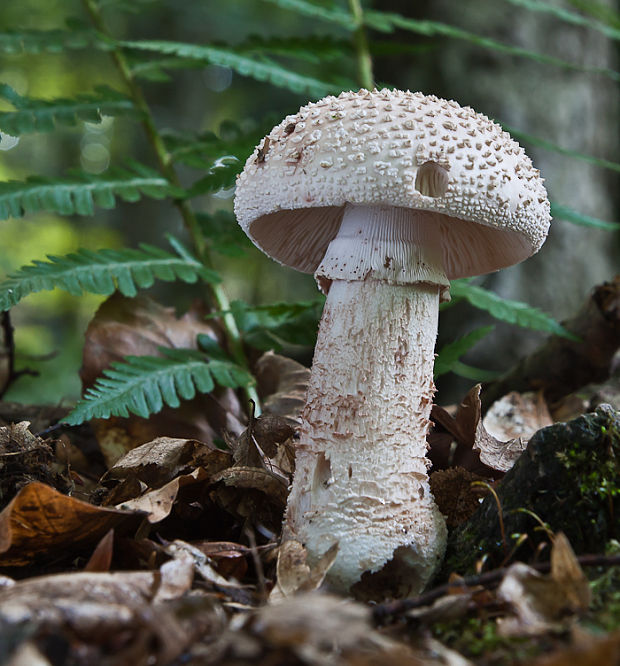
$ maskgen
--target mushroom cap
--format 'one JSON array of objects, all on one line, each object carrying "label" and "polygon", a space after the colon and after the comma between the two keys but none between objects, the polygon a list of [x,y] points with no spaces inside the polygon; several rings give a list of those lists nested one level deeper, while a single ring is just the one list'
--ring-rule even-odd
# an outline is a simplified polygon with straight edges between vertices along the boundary
[{"label": "mushroom cap", "polygon": [[276,126],[249,157],[237,181],[235,212],[239,223],[256,246],[279,262],[303,272],[314,273],[339,228],[345,204],[393,206],[435,212],[441,231],[444,268],[449,279],[485,273],[520,262],[536,252],[545,241],[550,221],[550,206],[541,176],[517,142],[489,118],[457,103],[422,94],[395,90],[346,92],[308,104]]}]

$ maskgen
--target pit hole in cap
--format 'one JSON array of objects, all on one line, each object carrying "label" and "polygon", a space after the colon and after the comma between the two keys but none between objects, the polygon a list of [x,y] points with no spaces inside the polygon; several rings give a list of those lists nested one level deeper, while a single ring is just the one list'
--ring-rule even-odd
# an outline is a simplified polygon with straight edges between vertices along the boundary
[{"label": "pit hole in cap", "polygon": [[448,171],[437,163],[433,161],[427,161],[419,167],[416,177],[415,184],[415,188],[421,195],[438,198],[444,195],[447,191],[449,179]]}]

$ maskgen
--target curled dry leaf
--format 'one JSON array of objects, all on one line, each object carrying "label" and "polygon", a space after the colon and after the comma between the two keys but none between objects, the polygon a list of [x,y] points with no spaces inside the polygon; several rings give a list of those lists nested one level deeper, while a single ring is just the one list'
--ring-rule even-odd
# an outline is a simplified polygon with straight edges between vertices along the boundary
[{"label": "curled dry leaf", "polygon": [[280,531],[288,492],[288,482],[284,477],[274,471],[253,467],[232,467],[213,476],[211,480],[212,484],[211,497],[216,504],[234,516],[248,522],[270,540],[275,540]]},{"label": "curled dry leaf", "polygon": [[[501,441],[487,431],[481,417],[480,385],[476,385],[469,392],[463,401],[458,407],[454,416],[446,409],[437,405],[433,405],[431,418],[437,426],[428,438],[430,449],[429,455],[435,469],[445,469],[449,467],[462,467],[471,472],[485,477],[498,478],[511,468],[526,447],[528,441],[518,437],[505,441]],[[521,422],[521,431],[529,436],[539,429],[551,423],[548,411],[540,405],[531,403],[520,396],[511,398],[511,410],[498,407],[499,412],[512,415],[514,420],[513,431]],[[538,421],[526,416],[532,412],[538,413]],[[496,425],[499,432],[499,418],[492,422]],[[517,405],[523,405],[522,412],[517,412]]]},{"label": "curled dry leaf", "polygon": [[196,571],[204,580],[220,587],[226,588],[231,587],[240,588],[239,582],[235,580],[230,580],[219,574],[210,558],[206,555],[202,549],[178,539],[164,547],[165,552],[176,560],[189,561]]},{"label": "curled dry leaf", "polygon": [[263,400],[263,408],[266,413],[283,417],[291,426],[296,427],[300,425],[301,412],[305,404],[307,390],[310,374],[310,370],[292,359],[268,351],[260,357],[256,364],[255,369],[258,390]]},{"label": "curled dry leaf", "polygon": [[84,641],[90,650],[99,645],[101,650],[90,663],[100,663],[105,653],[115,655],[115,663],[130,663],[121,656],[125,647],[130,655],[148,635],[149,645],[143,646],[143,650],[155,651],[159,663],[165,663],[179,654],[192,638],[179,621],[164,604],[181,598],[190,590],[193,577],[193,567],[191,561],[173,560],[163,565],[159,571],[148,572],[96,573],[74,573],[45,576],[16,583],[13,587],[0,591],[0,624],[6,629],[17,628],[37,617],[28,636],[31,641],[49,634],[64,638],[75,649],[75,641]]},{"label": "curled dry leaf", "polygon": [[250,467],[263,467],[270,462],[266,459],[280,459],[279,453],[282,448],[289,450],[293,448],[292,441],[295,431],[286,419],[275,415],[265,414],[255,419],[252,419],[244,432],[236,439],[228,442],[233,452],[234,465]]},{"label": "curled dry leaf", "polygon": [[554,539],[551,555],[551,572],[548,576],[541,574],[524,563],[518,562],[510,566],[498,590],[498,596],[510,604],[515,613],[515,617],[502,620],[500,630],[506,635],[541,634],[562,628],[580,614],[587,610],[590,600],[589,584],[566,537],[559,533]]},{"label": "curled dry leaf", "polygon": [[160,522],[170,515],[180,489],[184,486],[202,482],[209,478],[208,472],[202,468],[197,468],[192,473],[180,476],[161,487],[147,492],[139,497],[120,503],[116,508],[126,511],[141,512],[146,515],[148,522],[152,524]]},{"label": "curled dry leaf", "polygon": [[33,564],[36,560],[73,557],[84,549],[95,544],[112,528],[136,526],[140,517],[125,511],[98,507],[62,494],[42,483],[34,482],[23,488],[0,514],[0,566],[17,566]]},{"label": "curled dry leaf", "polygon": [[498,440],[505,442],[519,438],[527,442],[535,432],[553,423],[549,410],[541,392],[537,393],[520,393],[512,391],[493,403],[483,418],[482,422],[487,433]]},{"label": "curled dry leaf", "polygon": [[[272,649],[286,650],[291,653],[291,658],[277,663],[295,663],[293,656],[310,666],[357,664],[407,664],[411,666],[428,662],[418,661],[414,652],[401,644],[397,644],[372,628],[370,622],[370,610],[366,606],[339,598],[314,592],[302,594],[284,600],[277,604],[270,604],[258,610],[251,622],[252,632],[267,642]],[[379,656],[384,658],[379,662]]]},{"label": "curled dry leaf", "polygon": [[[216,338],[220,337],[216,322],[205,322],[203,312],[193,309],[180,318],[176,316],[173,308],[166,308],[146,297],[126,298],[117,293],[104,302],[89,325],[86,332],[81,375],[83,386],[88,388],[112,362],[121,360],[125,355],[159,355],[158,347],[195,348],[198,334],[204,334]],[[197,396],[194,400],[184,402],[176,409],[166,407],[160,412],[144,419],[133,415],[127,419],[94,420],[92,424],[109,467],[122,455],[136,446],[160,436],[191,438],[211,443],[224,430],[238,434],[242,431],[244,416],[234,390],[218,387],[210,394]]]},{"label": "curled dry leaf", "polygon": [[338,543],[333,544],[312,568],[307,563],[307,552],[302,544],[294,540],[287,540],[279,546],[277,565],[277,585],[273,590],[270,596],[270,601],[277,601],[300,592],[310,592],[318,589],[323,582],[327,573],[334,562],[338,551]]},{"label": "curled dry leaf", "polygon": [[189,473],[197,467],[202,467],[211,475],[231,465],[230,454],[211,445],[191,439],[160,437],[137,447],[127,453],[112,466],[102,479],[106,486],[110,487],[113,481],[131,478],[137,479],[151,488],[159,487],[180,475]]}]

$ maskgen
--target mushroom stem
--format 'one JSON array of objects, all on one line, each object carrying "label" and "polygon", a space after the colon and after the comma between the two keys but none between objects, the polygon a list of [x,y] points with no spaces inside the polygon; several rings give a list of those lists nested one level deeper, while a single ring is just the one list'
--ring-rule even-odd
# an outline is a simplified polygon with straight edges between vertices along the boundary
[{"label": "mushroom stem", "polygon": [[[316,279],[331,280],[320,326],[296,458],[296,469],[284,527],[284,539],[294,539],[306,545],[311,565],[337,540],[340,550],[328,576],[333,587],[348,592],[365,574],[362,595],[373,596],[373,588],[398,596],[417,593],[426,585],[442,559],[446,536],[445,524],[429,489],[426,436],[434,388],[433,369],[440,292],[447,282],[431,243],[429,251],[402,236],[420,235],[421,224],[415,233],[410,229],[417,224],[401,225],[402,233],[396,233],[402,209],[352,207],[346,211],[339,235],[332,241]],[[420,282],[398,284],[393,261],[380,261],[375,270],[365,263],[377,264],[376,257],[395,259],[390,248],[402,245],[407,256],[419,253],[416,271],[425,278]],[[345,272],[359,272],[358,279],[333,279],[342,266],[342,256],[338,266],[330,265],[331,248],[342,244],[345,237],[349,242]],[[359,217],[377,219],[360,232]],[[385,269],[392,272],[389,278],[374,276]],[[386,215],[397,224],[385,225]]]}]

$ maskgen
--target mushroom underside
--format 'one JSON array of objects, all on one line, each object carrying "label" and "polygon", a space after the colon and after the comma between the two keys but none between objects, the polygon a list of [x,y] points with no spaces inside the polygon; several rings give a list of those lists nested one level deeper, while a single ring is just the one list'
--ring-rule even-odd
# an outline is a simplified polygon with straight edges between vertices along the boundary
[{"label": "mushroom underside", "polygon": [[[306,273],[314,273],[321,262],[330,243],[337,235],[345,209],[344,205],[279,211],[259,217],[250,224],[249,234],[255,245],[280,263]],[[433,212],[433,218],[439,227],[439,233],[442,239],[443,265],[447,278],[452,279],[488,273],[524,260],[532,254],[532,245],[526,236],[516,231],[493,227]]]}]

